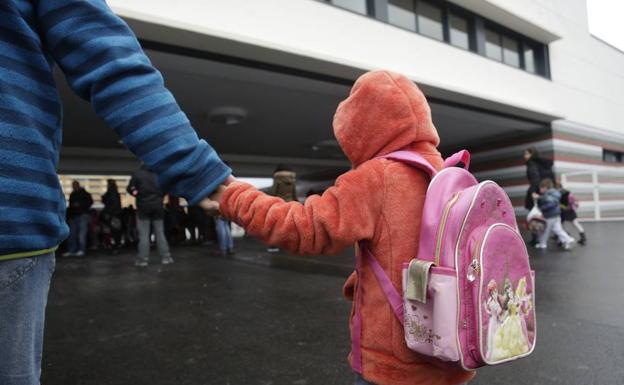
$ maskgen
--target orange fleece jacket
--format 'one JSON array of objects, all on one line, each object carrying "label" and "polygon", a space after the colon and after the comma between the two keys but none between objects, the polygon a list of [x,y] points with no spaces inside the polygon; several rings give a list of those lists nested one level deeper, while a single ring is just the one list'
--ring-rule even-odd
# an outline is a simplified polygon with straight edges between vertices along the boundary
[{"label": "orange fleece jacket", "polygon": [[[430,108],[424,96],[414,83],[403,76],[385,71],[375,71],[363,75],[355,83],[348,98],[339,105],[333,120],[334,134],[353,166],[352,170],[344,174],[321,196],[311,196],[302,204],[269,196],[244,183],[234,182],[225,191],[221,200],[221,211],[223,215],[241,225],[252,235],[271,245],[277,245],[296,254],[334,254],[361,240],[365,241],[400,293],[402,264],[412,259],[418,250],[420,223],[428,179],[424,173],[398,162],[375,158],[397,150],[406,149],[418,152],[439,170],[442,166],[443,160],[436,148],[439,142],[438,134],[431,120]],[[379,385],[450,385],[464,383],[473,377],[473,373],[462,370],[459,366],[420,355],[407,348],[402,327],[394,315],[370,267],[364,262],[359,278],[354,271],[345,284],[344,291],[346,297],[357,302],[362,318],[361,338],[362,358],[362,377]]]}]

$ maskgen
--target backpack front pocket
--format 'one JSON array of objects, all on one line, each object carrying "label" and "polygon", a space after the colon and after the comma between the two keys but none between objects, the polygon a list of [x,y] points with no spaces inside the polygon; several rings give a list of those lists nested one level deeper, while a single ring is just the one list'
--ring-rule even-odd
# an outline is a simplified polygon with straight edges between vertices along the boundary
[{"label": "backpack front pocket", "polygon": [[496,224],[489,227],[482,239],[473,250],[473,261],[478,261],[479,270],[475,283],[479,283],[476,313],[478,317],[478,342],[481,359],[488,364],[497,364],[523,357],[531,353],[535,345],[536,324],[534,298],[534,276],[530,268],[524,242],[515,229],[503,224]]},{"label": "backpack front pocket", "polygon": [[457,280],[455,270],[450,268],[427,266],[418,266],[420,261],[414,260],[409,264],[404,264],[403,273],[404,322],[405,341],[410,349],[422,354],[433,356],[445,361],[459,361],[459,354],[457,344],[457,291],[456,286]]}]

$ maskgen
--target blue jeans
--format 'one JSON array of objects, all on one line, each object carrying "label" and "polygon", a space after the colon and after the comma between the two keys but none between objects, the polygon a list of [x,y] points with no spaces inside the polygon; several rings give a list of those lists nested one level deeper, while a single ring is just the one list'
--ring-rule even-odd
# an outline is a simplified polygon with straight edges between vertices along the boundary
[{"label": "blue jeans", "polygon": [[137,217],[137,223],[139,238],[137,261],[148,262],[150,250],[150,234],[151,226],[153,225],[154,234],[156,239],[157,248],[162,261],[171,258],[171,255],[168,243],[164,233],[164,224],[163,219],[153,219]]},{"label": "blue jeans", "polygon": [[45,310],[50,283],[55,264],[54,254],[47,254],[41,256],[4,261],[0,261],[0,385],[38,385],[40,379]]},{"label": "blue jeans", "polygon": [[71,218],[69,223],[70,227],[69,246],[69,252],[74,253],[80,251],[85,252],[86,248],[86,244],[88,227],[90,216],[89,214],[81,214]]},{"label": "blue jeans", "polygon": [[219,249],[223,252],[233,249],[233,239],[231,233],[231,227],[229,221],[217,217],[216,222],[216,230],[218,238]]}]

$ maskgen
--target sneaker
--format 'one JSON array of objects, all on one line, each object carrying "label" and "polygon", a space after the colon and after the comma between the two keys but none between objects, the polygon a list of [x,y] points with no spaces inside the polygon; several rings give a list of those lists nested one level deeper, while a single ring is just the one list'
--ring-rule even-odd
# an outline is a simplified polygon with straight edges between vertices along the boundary
[{"label": "sneaker", "polygon": [[563,247],[565,251],[566,250],[571,250],[573,249],[576,242],[575,240],[570,240],[570,241],[565,243]]},{"label": "sneaker", "polygon": [[75,253],[75,256],[78,257],[82,257],[86,254],[85,253],[84,251],[77,251],[79,252]]},{"label": "sneaker", "polygon": [[72,257],[76,255],[76,253],[72,252],[66,252],[62,254],[61,257],[65,258],[70,257]]},{"label": "sneaker", "polygon": [[137,267],[141,267],[141,268],[149,266],[147,261],[138,260],[133,264]]},{"label": "sneaker", "polygon": [[537,249],[547,249],[547,245],[539,244],[539,243],[534,246]]},{"label": "sneaker", "polygon": [[161,264],[165,265],[172,264],[174,261],[172,257],[167,257],[163,259],[162,258]]}]

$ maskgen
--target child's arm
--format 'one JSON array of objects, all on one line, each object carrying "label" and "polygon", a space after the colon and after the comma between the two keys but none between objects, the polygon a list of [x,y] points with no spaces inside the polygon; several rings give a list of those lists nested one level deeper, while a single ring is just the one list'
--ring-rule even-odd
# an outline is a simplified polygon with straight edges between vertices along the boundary
[{"label": "child's arm", "polygon": [[321,196],[310,196],[304,204],[296,202],[285,202],[277,197],[272,197],[259,191],[250,185],[237,182],[233,183],[226,189],[220,202],[222,214],[245,228],[247,232],[267,243],[278,246],[295,253],[304,254],[336,253],[362,239],[371,239],[381,213],[384,192],[383,173],[383,164],[377,161],[367,163],[341,176],[336,183]]}]

